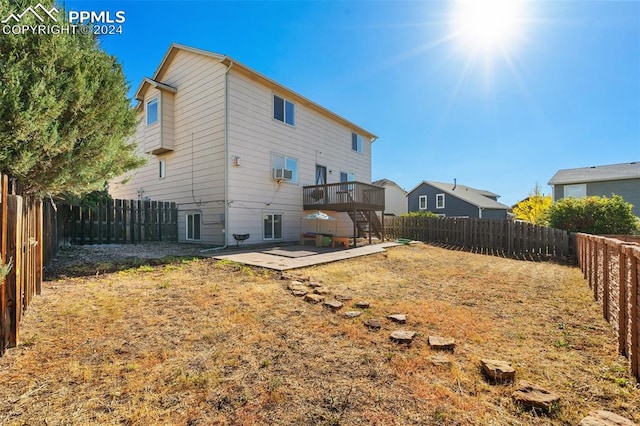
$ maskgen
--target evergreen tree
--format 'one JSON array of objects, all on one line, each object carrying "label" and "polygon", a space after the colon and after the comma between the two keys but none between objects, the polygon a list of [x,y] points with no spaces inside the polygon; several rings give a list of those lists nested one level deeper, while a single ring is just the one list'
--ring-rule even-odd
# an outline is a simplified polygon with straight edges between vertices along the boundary
[{"label": "evergreen tree", "polygon": [[[37,195],[78,195],[102,188],[106,181],[144,163],[135,153],[137,149],[130,139],[135,130],[136,118],[127,95],[128,87],[121,67],[115,58],[102,51],[95,36],[82,34],[78,30],[77,34],[1,34],[0,39],[0,171],[16,178],[24,192]],[[32,4],[24,0],[0,0],[0,14],[4,19],[11,13],[20,13]],[[21,18],[20,24],[40,24],[30,13]],[[56,25],[67,25],[64,12],[60,11]],[[53,5],[53,0],[41,0],[41,4],[48,8]]]}]

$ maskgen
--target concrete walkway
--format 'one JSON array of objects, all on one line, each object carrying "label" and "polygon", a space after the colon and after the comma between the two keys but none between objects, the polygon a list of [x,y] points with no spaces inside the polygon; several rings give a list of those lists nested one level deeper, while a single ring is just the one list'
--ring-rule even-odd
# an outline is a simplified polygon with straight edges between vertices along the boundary
[{"label": "concrete walkway", "polygon": [[351,258],[384,252],[386,248],[401,245],[394,242],[388,242],[347,249],[318,249],[314,247],[302,246],[294,246],[253,251],[224,255],[214,256],[213,258],[217,260],[227,260],[244,264],[266,268],[281,271],[328,263]]}]

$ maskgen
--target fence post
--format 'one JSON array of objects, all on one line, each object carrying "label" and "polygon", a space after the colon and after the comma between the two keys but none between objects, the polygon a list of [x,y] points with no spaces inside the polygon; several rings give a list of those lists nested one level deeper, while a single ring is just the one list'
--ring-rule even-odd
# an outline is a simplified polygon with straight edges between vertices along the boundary
[{"label": "fence post", "polygon": [[[7,242],[8,206],[8,176],[0,174],[0,217],[1,223],[0,244],[0,263],[4,265],[8,262],[7,255]],[[8,313],[6,302],[6,276],[0,280],[0,356],[3,355],[8,344],[9,334],[9,324],[7,315]]]},{"label": "fence post", "polygon": [[609,251],[607,242],[609,241],[605,240],[602,245],[602,256],[603,260],[602,269],[602,274],[603,278],[602,281],[603,315],[605,319],[609,322],[610,317],[609,316],[609,256],[608,258]]},{"label": "fence post", "polygon": [[8,347],[16,347],[19,337],[19,330],[18,325],[21,317],[22,275],[23,263],[22,246],[23,201],[22,197],[15,195],[7,196],[8,211],[7,242],[7,252],[13,260],[13,267],[6,278],[6,294],[8,329]]},{"label": "fence post", "polygon": [[631,263],[630,270],[631,274],[630,297],[630,320],[631,343],[631,358],[630,358],[632,374],[638,379],[640,379],[640,350],[639,337],[640,331],[638,325],[639,316],[638,305],[638,283],[639,277],[638,260],[640,257],[640,248],[636,246],[637,247],[628,248],[627,252],[630,256]]}]

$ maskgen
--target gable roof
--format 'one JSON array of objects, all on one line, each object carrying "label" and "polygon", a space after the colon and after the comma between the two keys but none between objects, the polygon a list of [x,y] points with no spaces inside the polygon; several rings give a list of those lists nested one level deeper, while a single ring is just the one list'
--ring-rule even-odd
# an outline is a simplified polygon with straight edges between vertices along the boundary
[{"label": "gable roof", "polygon": [[372,185],[377,186],[383,187],[388,185],[392,185],[397,187],[401,190],[406,194],[408,192],[405,190],[396,183],[394,181],[387,179],[381,179],[375,181],[371,183]]},{"label": "gable roof", "polygon": [[252,80],[256,81],[268,87],[282,95],[319,113],[322,115],[340,123],[365,137],[370,138],[372,142],[378,138],[376,135],[361,127],[349,121],[326,108],[310,100],[253,69],[243,64],[228,56],[175,43],[172,43],[157,69],[151,79],[145,78],[136,93],[135,98],[141,102],[144,98],[144,94],[151,85],[151,81],[159,83],[164,74],[179,51],[181,50],[208,57],[218,61],[228,67],[245,75]]},{"label": "gable roof", "polygon": [[565,184],[582,183],[604,181],[634,179],[640,179],[640,162],[634,162],[609,165],[585,167],[570,169],[564,169],[557,171],[548,183],[550,185]]},{"label": "gable roof", "polygon": [[418,189],[421,185],[426,184],[431,186],[445,193],[456,197],[477,207],[481,208],[496,209],[509,210],[512,208],[487,197],[498,197],[498,195],[486,190],[480,190],[460,184],[446,183],[430,181],[422,181],[408,193],[411,193]]}]

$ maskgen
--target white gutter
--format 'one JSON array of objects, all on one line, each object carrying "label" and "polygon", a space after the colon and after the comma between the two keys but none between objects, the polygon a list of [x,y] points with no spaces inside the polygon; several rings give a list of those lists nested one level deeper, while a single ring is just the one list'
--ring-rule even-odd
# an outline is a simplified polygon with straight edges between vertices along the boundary
[{"label": "white gutter", "polygon": [[[229,92],[228,87],[228,74],[234,63],[230,61],[229,65],[226,69],[225,74],[225,98],[224,107],[225,111],[224,136],[224,213],[224,226],[223,230],[224,238],[224,243],[222,247],[218,247],[201,250],[201,252],[205,252],[222,250],[228,248],[229,213],[229,137],[228,122],[229,124],[228,96]],[[222,63],[226,58],[223,58],[220,62]]]}]

